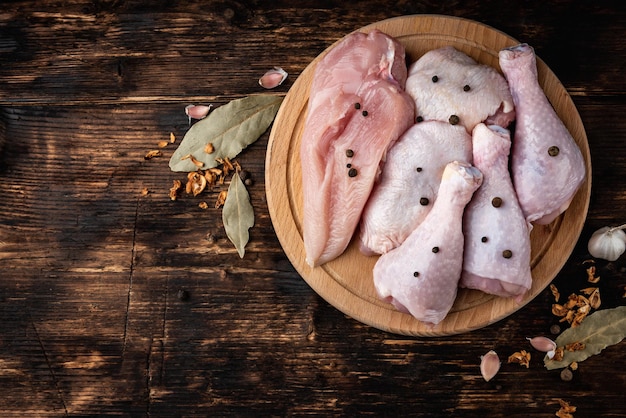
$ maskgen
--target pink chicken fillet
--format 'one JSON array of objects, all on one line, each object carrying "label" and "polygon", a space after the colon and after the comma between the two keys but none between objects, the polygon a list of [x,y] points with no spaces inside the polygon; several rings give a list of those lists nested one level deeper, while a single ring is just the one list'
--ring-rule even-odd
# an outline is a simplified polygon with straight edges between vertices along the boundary
[{"label": "pink chicken fillet", "polygon": [[412,99],[403,91],[407,73],[404,47],[392,38],[375,29],[368,34],[355,32],[336,45],[317,65],[311,87],[307,116],[302,137],[301,154],[303,197],[303,236],[307,264],[317,266],[332,260],[344,252],[352,237],[388,149],[414,121],[414,105]]},{"label": "pink chicken fillet", "polygon": [[481,123],[473,129],[473,165],[483,173],[483,182],[466,208],[464,216],[465,247],[463,269],[460,286],[470,288],[505,297],[521,297],[531,286],[532,281],[530,266],[531,247],[530,240],[530,230],[518,202],[508,169],[508,161],[511,144],[509,131],[497,126],[487,126]]},{"label": "pink chicken fillet", "polygon": [[469,164],[455,161],[448,164],[444,171],[435,203],[423,222],[414,230],[400,246],[379,257],[373,271],[375,288],[379,296],[384,300],[393,304],[398,310],[409,313],[422,322],[435,325],[443,320],[451,308],[455,300],[462,269],[464,245],[464,237],[462,229],[463,210],[482,181],[482,175],[479,170]]},{"label": "pink chicken fillet", "polygon": [[525,43],[500,51],[499,60],[501,68],[508,82],[516,108],[516,121],[511,158],[511,169],[514,186],[521,206],[527,221],[539,224],[548,224],[568,208],[576,192],[582,184],[586,175],[585,165],[581,152],[574,140],[548,100],[537,79],[536,57],[533,48]]}]

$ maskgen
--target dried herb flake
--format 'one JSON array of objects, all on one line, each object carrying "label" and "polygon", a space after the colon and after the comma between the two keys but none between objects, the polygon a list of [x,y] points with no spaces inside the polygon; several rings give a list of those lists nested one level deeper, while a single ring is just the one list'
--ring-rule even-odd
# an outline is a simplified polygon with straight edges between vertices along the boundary
[{"label": "dried herb flake", "polygon": [[254,224],[254,212],[251,204],[249,195],[239,175],[235,172],[232,177],[225,202],[222,211],[222,220],[228,237],[237,250],[242,259],[245,253],[245,247],[249,240],[249,230]]}]

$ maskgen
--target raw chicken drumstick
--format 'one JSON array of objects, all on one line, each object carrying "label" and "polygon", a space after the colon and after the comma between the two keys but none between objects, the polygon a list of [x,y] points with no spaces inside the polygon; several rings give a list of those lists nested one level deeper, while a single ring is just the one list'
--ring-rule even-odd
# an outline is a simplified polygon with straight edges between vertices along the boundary
[{"label": "raw chicken drumstick", "polygon": [[499,60],[501,68],[508,82],[516,108],[516,120],[511,157],[511,169],[514,186],[521,206],[527,221],[539,224],[547,224],[551,222],[567,209],[576,192],[583,182],[586,174],[585,165],[580,149],[550,103],[538,82],[537,75],[536,57],[533,48],[525,43],[500,51]]},{"label": "raw chicken drumstick", "polygon": [[483,173],[483,183],[475,193],[465,210],[464,223],[465,247],[463,269],[460,286],[470,288],[505,297],[514,296],[521,297],[530,287],[532,282],[530,264],[531,249],[530,242],[530,230],[517,200],[508,169],[508,160],[511,144],[509,131],[494,125],[488,127],[481,123],[474,128],[473,137],[473,165]]},{"label": "raw chicken drumstick", "polygon": [[419,320],[431,324],[437,324],[442,321],[451,308],[455,300],[462,269],[464,240],[462,225],[463,210],[482,181],[482,175],[478,169],[467,163],[454,161],[448,164],[444,171],[437,198],[432,209],[421,224],[415,229],[399,247],[380,256],[374,267],[373,273],[376,290],[382,299],[393,304],[398,310],[409,313]]},{"label": "raw chicken drumstick", "polygon": [[472,142],[471,137],[462,126],[438,121],[424,121],[413,126],[389,149],[380,180],[376,183],[363,212],[360,225],[360,249],[365,254],[383,254],[401,244],[406,238],[423,220],[433,206],[444,169],[448,163],[455,160],[472,162]]}]

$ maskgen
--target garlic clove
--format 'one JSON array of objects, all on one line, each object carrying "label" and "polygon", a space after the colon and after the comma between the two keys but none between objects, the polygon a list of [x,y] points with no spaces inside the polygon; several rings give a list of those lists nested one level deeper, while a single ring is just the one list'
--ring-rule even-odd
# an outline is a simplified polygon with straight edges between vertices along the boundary
[{"label": "garlic clove", "polygon": [[202,119],[206,117],[210,111],[213,105],[189,105],[185,107],[185,112],[187,116],[191,119]]},{"label": "garlic clove", "polygon": [[488,382],[497,374],[500,368],[501,364],[500,360],[497,354],[494,350],[490,350],[488,353],[481,357],[480,369],[482,377]]},{"label": "garlic clove", "polygon": [[536,350],[547,353],[553,352],[557,349],[557,344],[552,340],[546,337],[541,336],[527,339],[530,343]]},{"label": "garlic clove", "polygon": [[259,79],[259,83],[263,88],[270,89],[274,88],[282,84],[289,74],[280,67],[274,67],[274,69],[268,71]]},{"label": "garlic clove", "polygon": [[593,233],[588,243],[588,251],[593,257],[603,259],[609,261],[616,261],[626,250],[626,233],[622,230],[626,225],[621,225],[623,226],[613,228],[609,227],[604,227],[599,229]]}]

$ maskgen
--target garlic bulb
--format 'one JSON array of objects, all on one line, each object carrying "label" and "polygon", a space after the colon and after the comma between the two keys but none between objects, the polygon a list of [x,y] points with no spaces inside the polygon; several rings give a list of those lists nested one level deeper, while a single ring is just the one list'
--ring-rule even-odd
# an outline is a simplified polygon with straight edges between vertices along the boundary
[{"label": "garlic bulb", "polygon": [[616,227],[603,227],[593,233],[588,243],[588,251],[593,257],[603,259],[609,261],[616,261],[626,250],[626,233],[622,230],[626,228],[626,224]]}]

